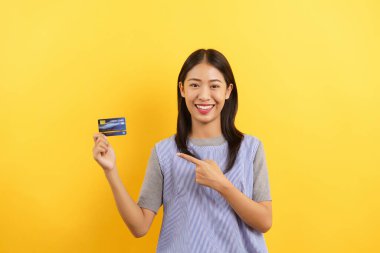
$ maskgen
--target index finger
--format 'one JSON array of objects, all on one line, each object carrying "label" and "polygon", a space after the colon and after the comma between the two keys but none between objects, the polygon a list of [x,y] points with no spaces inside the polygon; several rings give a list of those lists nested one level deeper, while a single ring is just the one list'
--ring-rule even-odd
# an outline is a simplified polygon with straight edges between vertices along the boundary
[{"label": "index finger", "polygon": [[182,153],[177,153],[177,157],[178,156],[187,160],[193,163],[198,165],[202,165],[204,163],[203,161],[198,159],[186,154]]},{"label": "index finger", "polygon": [[95,133],[93,136],[94,141],[96,141],[99,137],[103,136],[107,141],[107,138],[104,134],[100,133]]}]

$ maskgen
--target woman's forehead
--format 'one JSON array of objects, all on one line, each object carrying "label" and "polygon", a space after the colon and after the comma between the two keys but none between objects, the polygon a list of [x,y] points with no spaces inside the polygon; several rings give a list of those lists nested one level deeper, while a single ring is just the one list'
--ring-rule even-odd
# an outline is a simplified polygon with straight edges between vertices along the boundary
[{"label": "woman's forehead", "polygon": [[220,82],[224,82],[223,74],[216,68],[213,66],[209,64],[203,63],[201,63],[196,65],[187,73],[186,80],[187,81],[191,80],[209,82],[207,81],[219,80]]}]

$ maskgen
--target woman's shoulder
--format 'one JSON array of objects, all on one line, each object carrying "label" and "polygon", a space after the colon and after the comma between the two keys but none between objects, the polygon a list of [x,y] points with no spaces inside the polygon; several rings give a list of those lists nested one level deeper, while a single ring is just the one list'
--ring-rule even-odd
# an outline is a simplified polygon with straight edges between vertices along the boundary
[{"label": "woman's shoulder", "polygon": [[247,151],[249,155],[250,153],[251,155],[252,153],[254,158],[258,150],[262,149],[262,145],[261,141],[257,136],[250,134],[244,134],[244,140],[242,144],[242,149]]},{"label": "woman's shoulder", "polygon": [[165,137],[164,138],[159,140],[155,142],[155,146],[160,146],[167,145],[171,143],[175,143],[175,134],[172,134],[172,135]]},{"label": "woman's shoulder", "polygon": [[260,144],[261,142],[261,141],[257,136],[250,134],[246,133],[242,134],[244,135],[244,140],[249,141],[247,142],[252,142]]},{"label": "woman's shoulder", "polygon": [[166,161],[170,160],[174,153],[175,154],[177,151],[177,149],[175,141],[175,134],[168,136],[156,142],[154,146],[156,153],[156,154],[159,159],[161,164],[165,164]]}]

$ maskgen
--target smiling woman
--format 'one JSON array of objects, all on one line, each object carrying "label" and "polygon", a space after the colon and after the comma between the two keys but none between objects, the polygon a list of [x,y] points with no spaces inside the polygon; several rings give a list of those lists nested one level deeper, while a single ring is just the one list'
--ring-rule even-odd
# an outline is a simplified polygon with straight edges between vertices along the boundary
[{"label": "smiling woman", "polygon": [[177,133],[156,143],[151,153],[146,174],[137,204],[133,201],[125,190],[117,173],[114,153],[111,145],[104,136],[98,134],[93,137],[96,143],[94,150],[94,157],[104,169],[114,194],[119,211],[124,221],[135,237],[144,236],[148,231],[159,208],[164,205],[164,216],[157,248],[157,252],[244,252],[263,253],[268,252],[263,234],[269,230],[272,224],[272,210],[268,176],[262,142],[258,138],[240,132],[234,125],[238,101],[237,88],[231,68],[226,58],[218,51],[211,49],[199,49],[189,56],[182,67],[178,77],[177,88],[178,108]]},{"label": "smiling woman", "polygon": [[[227,100],[233,86],[231,83],[228,91],[228,95],[226,98],[226,84],[219,80],[224,79],[220,72],[214,67],[206,62],[196,65],[188,74],[188,78],[183,85],[181,81],[179,84],[182,96],[186,98],[186,104],[188,109],[190,104],[194,104],[198,110],[198,112],[204,115],[210,115],[211,110],[217,105],[215,115],[220,115],[220,112],[223,107],[225,98]],[[197,78],[193,78],[192,76],[202,77],[204,80]],[[192,101],[195,97],[198,101]],[[196,124],[194,121],[197,119],[192,119],[192,122]],[[221,78],[216,80],[215,77]],[[216,130],[215,134],[219,134]],[[220,121],[220,118],[215,119]],[[185,89],[187,94],[185,95]]]}]

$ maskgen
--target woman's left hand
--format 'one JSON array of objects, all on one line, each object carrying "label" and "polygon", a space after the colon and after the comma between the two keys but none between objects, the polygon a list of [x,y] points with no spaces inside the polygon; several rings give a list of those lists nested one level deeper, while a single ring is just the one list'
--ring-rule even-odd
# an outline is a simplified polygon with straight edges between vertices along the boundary
[{"label": "woman's left hand", "polygon": [[214,189],[220,192],[221,188],[229,182],[219,167],[217,163],[213,160],[200,160],[189,155],[182,153],[177,153],[178,156],[185,159],[190,162],[194,163],[196,165],[195,172],[196,173],[195,177],[195,181],[200,184]]}]

